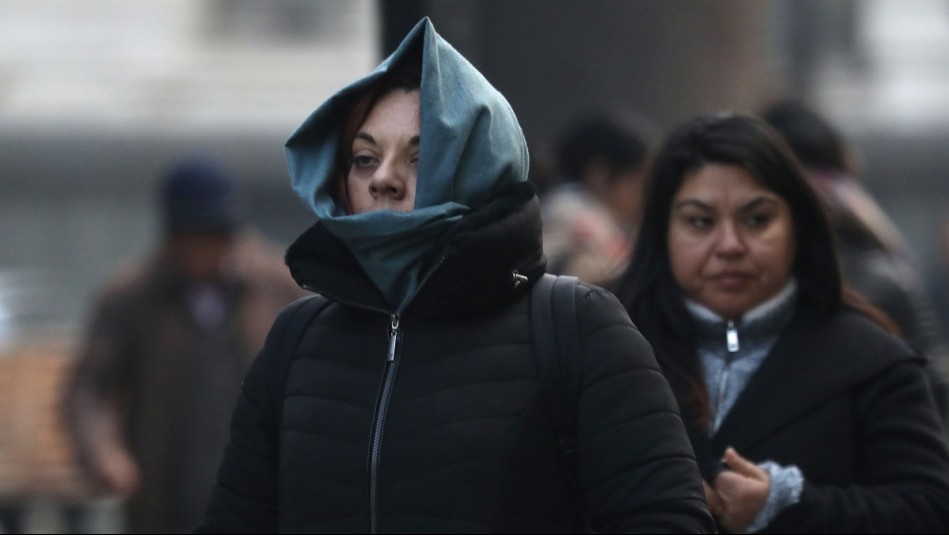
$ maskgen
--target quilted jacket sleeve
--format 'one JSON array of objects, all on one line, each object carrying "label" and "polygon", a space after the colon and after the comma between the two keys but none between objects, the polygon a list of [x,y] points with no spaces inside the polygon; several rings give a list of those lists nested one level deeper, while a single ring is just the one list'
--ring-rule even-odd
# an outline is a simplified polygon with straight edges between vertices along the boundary
[{"label": "quilted jacket sleeve", "polygon": [[706,505],[699,469],[671,390],[660,370],[649,345],[632,323],[617,299],[604,290],[582,284],[578,287],[577,308],[583,363],[583,383],[579,401],[578,444],[578,481],[585,505],[596,531],[602,533],[715,533],[714,524]]},{"label": "quilted jacket sleeve", "polygon": [[290,321],[302,302],[298,302],[281,312],[270,331],[263,349],[247,373],[232,417],[230,439],[225,448],[218,474],[202,523],[197,529],[196,533],[275,533],[278,527],[278,458],[279,398],[282,394],[284,374],[291,356],[280,350]]}]

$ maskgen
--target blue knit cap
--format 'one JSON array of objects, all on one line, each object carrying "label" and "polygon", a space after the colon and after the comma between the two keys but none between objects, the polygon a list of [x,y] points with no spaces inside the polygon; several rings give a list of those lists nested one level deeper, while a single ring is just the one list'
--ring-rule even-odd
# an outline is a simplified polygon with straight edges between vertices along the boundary
[{"label": "blue knit cap", "polygon": [[236,181],[215,161],[202,157],[189,157],[174,164],[166,174],[161,187],[161,199],[165,230],[170,233],[195,232],[229,232],[240,224],[244,215]]}]

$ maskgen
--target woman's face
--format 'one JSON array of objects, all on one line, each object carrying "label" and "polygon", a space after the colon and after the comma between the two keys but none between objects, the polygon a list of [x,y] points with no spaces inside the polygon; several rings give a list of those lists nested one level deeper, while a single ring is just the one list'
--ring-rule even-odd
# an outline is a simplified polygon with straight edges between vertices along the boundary
[{"label": "woman's face", "polygon": [[796,250],[794,227],[789,206],[780,196],[759,184],[749,172],[736,165],[711,164],[700,168],[685,179],[673,200],[669,224],[668,247],[674,276],[685,296],[728,319],[738,319],[749,310],[775,296],[790,279]]},{"label": "woman's face", "polygon": [[352,159],[345,182],[348,213],[355,214],[379,210],[410,211],[414,209],[420,134],[419,101],[419,92],[395,90],[382,97],[375,105],[355,136],[352,147]]}]

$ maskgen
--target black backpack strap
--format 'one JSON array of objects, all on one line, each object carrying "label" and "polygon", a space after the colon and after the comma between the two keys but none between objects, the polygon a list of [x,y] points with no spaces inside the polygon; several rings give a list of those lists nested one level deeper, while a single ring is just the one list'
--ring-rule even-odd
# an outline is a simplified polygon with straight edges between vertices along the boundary
[{"label": "black backpack strap", "polygon": [[278,355],[279,368],[274,379],[279,382],[279,390],[275,389],[274,393],[280,393],[274,400],[274,408],[276,420],[281,421],[284,398],[283,393],[292,363],[295,359],[305,331],[315,319],[331,302],[320,294],[301,298],[290,305],[284,315],[288,318],[286,327],[282,332],[278,347]]},{"label": "black backpack strap", "polygon": [[561,457],[572,478],[576,470],[577,429],[579,408],[578,403],[582,378],[579,331],[577,326],[576,297],[577,277],[545,275],[533,285],[531,300],[531,317],[535,360],[546,402],[550,419],[557,433],[560,444]]}]

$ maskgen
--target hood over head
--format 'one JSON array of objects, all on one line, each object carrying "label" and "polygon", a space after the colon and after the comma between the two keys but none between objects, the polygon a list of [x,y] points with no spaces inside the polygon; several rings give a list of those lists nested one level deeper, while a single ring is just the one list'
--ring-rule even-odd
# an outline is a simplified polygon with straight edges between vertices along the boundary
[{"label": "hood over head", "polygon": [[[291,136],[285,146],[293,189],[328,230],[343,241],[395,311],[404,310],[418,290],[441,240],[461,218],[483,204],[503,188],[528,179],[528,150],[523,134],[509,103],[470,63],[436,32],[430,20],[424,17],[409,33],[395,52],[367,76],[342,89],[318,108]],[[336,157],[344,122],[352,105],[364,92],[405,61],[418,60],[420,55],[422,70],[420,96],[420,140],[415,205],[412,212],[378,211],[348,215],[335,194],[340,180]]]}]

